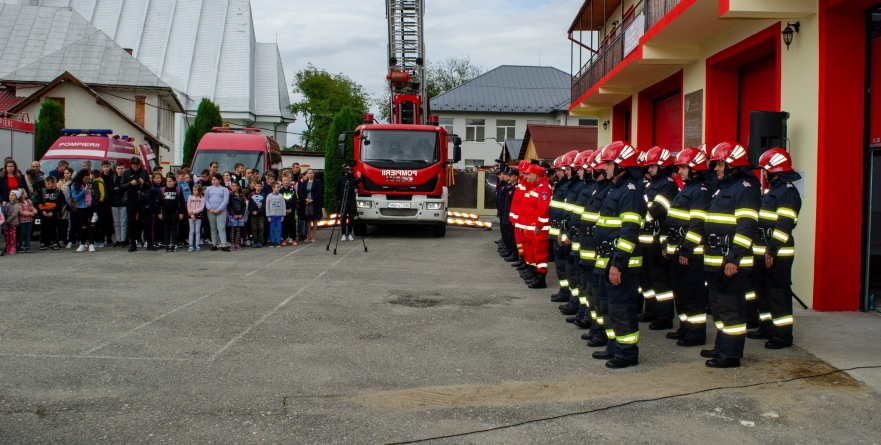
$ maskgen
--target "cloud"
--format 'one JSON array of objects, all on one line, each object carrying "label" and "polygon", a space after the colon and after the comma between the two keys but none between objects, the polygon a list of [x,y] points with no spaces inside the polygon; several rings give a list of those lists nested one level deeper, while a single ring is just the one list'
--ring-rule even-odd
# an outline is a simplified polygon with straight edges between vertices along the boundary
[{"label": "cloud", "polygon": [[[535,65],[554,66],[568,73],[570,60],[570,46],[565,33],[583,0],[426,0],[425,25],[426,59],[433,60],[454,57],[469,56],[472,62],[488,70],[501,65]],[[385,86],[387,47],[387,25],[384,0],[326,0],[317,2],[304,0],[250,0],[257,40],[261,42],[278,42],[289,89],[293,75],[309,63],[333,73],[343,73],[362,85],[369,94],[380,94]],[[298,121],[288,131],[299,131],[305,127]]]}]

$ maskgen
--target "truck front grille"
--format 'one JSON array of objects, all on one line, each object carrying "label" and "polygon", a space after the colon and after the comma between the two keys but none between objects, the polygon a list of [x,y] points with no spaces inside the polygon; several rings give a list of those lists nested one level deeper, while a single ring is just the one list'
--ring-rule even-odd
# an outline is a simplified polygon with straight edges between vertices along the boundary
[{"label": "truck front grille", "polygon": [[392,209],[384,208],[380,209],[380,213],[384,216],[403,217],[412,217],[417,215],[418,209]]}]

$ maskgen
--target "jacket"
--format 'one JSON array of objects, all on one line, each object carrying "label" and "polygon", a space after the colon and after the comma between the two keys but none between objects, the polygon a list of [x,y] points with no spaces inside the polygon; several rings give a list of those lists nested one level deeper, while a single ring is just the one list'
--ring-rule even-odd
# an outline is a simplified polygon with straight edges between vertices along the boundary
[{"label": "jacket", "polygon": [[162,210],[162,202],[164,198],[164,194],[163,191],[165,187],[154,184],[147,192],[148,208],[150,213],[154,215],[160,214]]},{"label": "jacket", "polygon": [[[4,176],[0,177],[0,202],[4,202],[8,200],[9,195],[13,189],[9,185],[9,178]],[[28,186],[24,175],[20,175],[16,178],[17,182],[17,189],[24,189],[26,197],[31,198],[31,192]]]},{"label": "jacket", "polygon": [[666,217],[667,234],[666,243],[666,253],[672,260],[677,254],[690,259],[698,256],[702,256],[704,252],[705,234],[705,222],[711,198],[710,185],[699,175],[695,175],[686,181],[683,188],[672,201]]},{"label": "jacket", "polygon": [[109,180],[105,182],[109,196],[111,205],[113,207],[125,207],[123,200],[125,192],[121,187],[123,183],[121,175],[112,175]]},{"label": "jacket", "polygon": [[75,184],[72,183],[68,185],[69,191],[69,197],[74,206],[78,209],[88,208],[88,202],[87,195],[91,194],[91,189],[89,187],[85,186],[81,188],[76,187]]},{"label": "jacket", "polygon": [[251,196],[249,200],[249,213],[256,212],[256,215],[250,215],[258,218],[265,217],[265,196],[261,194],[254,192]]},{"label": "jacket", "polygon": [[229,198],[227,209],[228,213],[231,217],[238,215],[244,216],[246,209],[246,203],[244,198],[241,193],[235,194],[230,193]]},{"label": "jacket", "polygon": [[757,238],[754,248],[755,255],[764,255],[766,251],[771,256],[777,259],[783,259],[792,260],[795,252],[794,239],[792,233],[797,224],[798,215],[802,204],[799,192],[792,183],[802,178],[797,172],[782,172],[776,174],[775,178],[771,180],[770,187],[763,196],[759,214]]},{"label": "jacket", "polygon": [[512,198],[512,202],[509,211],[509,218],[512,224],[517,228],[523,228],[520,219],[521,205],[523,198],[528,190],[531,188],[531,184],[528,184],[524,174],[518,181]]},{"label": "jacket", "polygon": [[278,194],[272,193],[266,196],[265,208],[265,212],[267,217],[277,216],[285,217],[286,206],[284,198],[280,193]]},{"label": "jacket", "polygon": [[221,212],[226,211],[229,199],[229,191],[226,187],[220,186],[211,186],[205,189],[205,206],[206,210],[214,209]]},{"label": "jacket", "polygon": [[26,199],[19,203],[20,205],[18,216],[19,216],[19,223],[21,224],[28,223],[32,222],[35,214],[36,214],[36,210],[30,200]]},{"label": "jacket", "polygon": [[280,194],[284,197],[286,206],[286,211],[290,211],[293,213],[294,210],[296,210],[299,198],[297,191],[297,184],[291,183],[288,189],[283,186],[280,189]]},{"label": "jacket", "polygon": [[180,214],[184,212],[186,205],[183,198],[183,194],[179,187],[171,189],[164,187],[161,188],[161,198],[162,196],[160,211],[164,214]]},{"label": "jacket", "polygon": [[521,214],[518,219],[521,224],[521,228],[525,230],[527,236],[542,236],[534,234],[537,228],[540,232],[544,232],[544,236],[548,236],[551,228],[549,213],[551,196],[552,192],[549,185],[547,178],[542,178],[529,191],[525,193],[521,205]]},{"label": "jacket", "polygon": [[346,187],[346,184],[349,184],[349,191],[347,196],[347,200],[349,204],[354,204],[356,200],[357,187],[353,180],[354,178],[350,179],[347,175],[343,174],[337,178],[335,186],[335,195],[337,199],[341,204]]},{"label": "jacket", "polygon": [[668,235],[667,226],[667,214],[673,201],[679,192],[679,187],[675,180],[668,176],[662,175],[658,175],[651,180],[646,188],[645,197],[647,204],[646,223],[639,237],[640,242],[646,245],[651,245],[657,242],[663,243]]},{"label": "jacket", "polygon": [[756,235],[759,211],[761,205],[758,188],[754,183],[755,177],[744,173],[737,169],[721,181],[719,190],[714,194],[709,206],[705,225],[706,241],[704,260],[705,271],[720,272],[725,263],[732,263],[742,268],[753,267],[754,261],[752,249],[753,239]]},{"label": "jacket", "polygon": [[[317,179],[313,179],[312,188],[312,210],[313,214],[310,218],[318,219],[322,216],[324,188],[321,182]],[[299,183],[298,188],[299,199],[298,206],[298,216],[300,219],[304,219],[306,208],[306,201],[308,182],[304,181]]]},{"label": "jacket", "polygon": [[551,222],[551,227],[549,231],[549,237],[556,240],[560,233],[560,222],[565,219],[565,212],[568,207],[566,199],[569,189],[574,182],[565,176],[556,182],[553,191],[549,205],[549,218]]},{"label": "jacket", "polygon": [[96,199],[93,199],[92,205],[97,206],[99,202],[105,202],[107,197],[105,185],[104,180],[100,177],[91,180],[92,196]]},{"label": "jacket", "polygon": [[580,216],[583,211],[583,206],[579,206],[577,203],[579,195],[586,185],[583,180],[575,176],[569,182],[569,186],[565,201],[565,209],[563,213],[564,216],[560,226],[565,226],[566,230],[561,230],[560,238],[565,241],[570,240],[571,246],[570,256],[578,257],[580,249],[580,238],[577,234],[576,229],[573,229],[573,219],[580,220]]},{"label": "jacket", "polygon": [[65,204],[64,196],[61,190],[57,187],[54,189],[42,188],[35,198],[37,208],[40,212],[41,219],[44,218],[49,218],[44,213],[52,212],[52,219],[61,219],[61,212]]},{"label": "jacket", "polygon": [[190,195],[187,201],[186,207],[188,214],[192,214],[196,216],[200,216],[204,212],[205,204],[204,197],[194,195]]},{"label": "jacket", "polygon": [[19,202],[8,202],[4,210],[5,224],[9,227],[17,227],[19,224],[19,215],[21,206]]},{"label": "jacket", "polygon": [[639,242],[639,232],[644,220],[647,208],[644,198],[644,191],[637,179],[627,172],[611,185],[610,191],[603,201],[595,231],[595,235],[597,246],[597,257],[595,265],[595,273],[603,275],[610,266],[614,266],[622,272],[629,270],[639,270],[643,265],[642,248]]},{"label": "jacket", "polygon": [[[120,189],[123,193],[123,202],[127,205],[137,205],[141,207],[148,206],[145,194],[152,186],[152,184],[145,168],[142,167],[136,172],[130,168],[125,170],[122,175]],[[143,180],[143,184],[132,185],[130,181],[139,179]]]},{"label": "jacket", "polygon": [[581,215],[581,220],[579,228],[580,237],[579,264],[590,267],[594,266],[597,256],[596,248],[597,244],[595,233],[596,229],[596,225],[599,220],[603,202],[610,191],[612,183],[608,180],[603,179],[595,182],[582,190],[582,196],[581,200],[584,200],[584,210]]}]

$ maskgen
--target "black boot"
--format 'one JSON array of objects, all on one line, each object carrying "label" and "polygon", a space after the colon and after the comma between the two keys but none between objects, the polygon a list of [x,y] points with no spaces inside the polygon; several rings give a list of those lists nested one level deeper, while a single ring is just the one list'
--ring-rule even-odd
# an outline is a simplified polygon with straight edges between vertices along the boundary
[{"label": "black boot", "polygon": [[504,258],[504,261],[509,262],[514,262],[518,261],[518,257],[514,254],[512,254]]},{"label": "black boot", "polygon": [[136,243],[133,241],[129,243],[131,244],[130,245],[128,249],[128,252],[133,252],[137,251]]},{"label": "black boot", "polygon": [[705,362],[706,367],[719,368],[733,368],[740,367],[740,359],[734,358],[730,358],[718,356],[718,357],[712,359]]},{"label": "black boot", "polygon": [[545,281],[545,274],[536,273],[536,279],[527,285],[531,289],[544,289],[548,287]]}]

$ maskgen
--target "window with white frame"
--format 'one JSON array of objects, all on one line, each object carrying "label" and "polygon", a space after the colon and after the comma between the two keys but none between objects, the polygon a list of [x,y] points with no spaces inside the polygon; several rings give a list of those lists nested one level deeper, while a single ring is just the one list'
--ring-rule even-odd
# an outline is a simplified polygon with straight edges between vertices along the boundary
[{"label": "window with white frame", "polygon": [[485,138],[485,119],[466,119],[466,141],[479,142],[484,142]]},{"label": "window with white frame", "polygon": [[482,167],[485,165],[485,161],[482,159],[465,159],[464,162],[465,162],[465,166],[466,168],[470,167],[477,168]]},{"label": "window with white frame", "polygon": [[509,138],[515,138],[515,130],[516,120],[507,120],[499,119],[496,121],[497,125],[496,140],[502,143]]},{"label": "window with white frame", "polygon": [[439,121],[439,125],[445,129],[448,133],[449,134],[455,134],[454,131],[454,119],[452,118],[439,118],[438,121]]},{"label": "window with white frame", "polygon": [[595,127],[598,126],[598,118],[579,118],[578,121],[578,125],[581,126],[591,126]]}]

